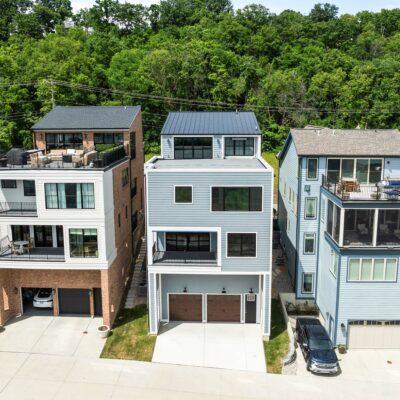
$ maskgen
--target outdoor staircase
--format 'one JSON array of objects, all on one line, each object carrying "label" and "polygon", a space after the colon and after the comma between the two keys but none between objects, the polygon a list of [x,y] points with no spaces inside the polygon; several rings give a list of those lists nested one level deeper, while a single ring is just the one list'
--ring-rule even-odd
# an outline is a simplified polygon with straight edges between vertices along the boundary
[{"label": "outdoor staircase", "polygon": [[133,275],[128,293],[125,304],[125,309],[131,309],[138,305],[143,304],[147,304],[147,279],[146,256],[146,239],[144,236],[141,241],[140,249],[135,261]]}]

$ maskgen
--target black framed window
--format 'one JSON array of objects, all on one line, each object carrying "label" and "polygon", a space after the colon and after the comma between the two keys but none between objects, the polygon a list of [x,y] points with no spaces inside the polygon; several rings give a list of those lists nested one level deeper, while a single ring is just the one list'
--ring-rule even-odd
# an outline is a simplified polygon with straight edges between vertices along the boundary
[{"label": "black framed window", "polygon": [[303,273],[302,278],[302,293],[306,294],[313,293],[313,274],[311,273]]},{"label": "black framed window", "polygon": [[212,187],[212,211],[262,211],[262,187]]},{"label": "black framed window", "polygon": [[107,144],[122,145],[123,143],[123,134],[121,133],[110,132],[108,133],[95,133],[94,136],[94,144]]},{"label": "black framed window", "polygon": [[130,135],[129,139],[130,141],[130,155],[131,159],[135,159],[136,157],[136,132],[131,132]]},{"label": "black framed window", "polygon": [[304,254],[315,254],[315,233],[305,233],[304,236]]},{"label": "black framed window", "polygon": [[12,240],[15,241],[19,241],[23,240],[25,241],[29,241],[30,237],[30,230],[28,225],[12,225],[11,228],[12,236]]},{"label": "black framed window", "polygon": [[98,257],[98,250],[97,229],[69,229],[70,250],[70,254],[71,258],[94,258]]},{"label": "black framed window", "polygon": [[181,203],[183,204],[192,203],[192,187],[190,186],[175,186],[175,203]]},{"label": "black framed window", "polygon": [[244,138],[240,138],[226,137],[225,140],[225,156],[254,156],[254,138],[252,137]]},{"label": "black framed window", "polygon": [[227,257],[256,257],[256,233],[227,233]]},{"label": "black framed window", "polygon": [[308,158],[307,161],[307,180],[317,180],[318,178],[318,159],[316,158]]},{"label": "black framed window", "polygon": [[35,185],[35,181],[31,180],[24,180],[23,182],[24,192],[24,196],[28,197],[29,196],[36,196]]},{"label": "black framed window", "polygon": [[45,186],[46,208],[51,209],[95,209],[94,183],[46,183]]},{"label": "black framed window", "polygon": [[46,150],[59,149],[67,149],[65,148],[81,149],[83,148],[82,133],[46,133]]},{"label": "black framed window", "polygon": [[131,219],[132,227],[132,231],[133,233],[136,229],[138,225],[138,212],[136,211],[132,216],[132,221]]},{"label": "black framed window", "polygon": [[8,180],[2,179],[1,182],[1,187],[4,189],[13,189],[17,188],[17,184],[16,180]]},{"label": "black framed window", "polygon": [[131,192],[131,198],[135,197],[137,193],[137,177],[134,177],[132,181]]},{"label": "black framed window", "polygon": [[210,252],[210,233],[201,233],[175,232],[173,233],[166,233],[166,251],[189,251],[193,252],[198,251]]},{"label": "black framed window", "polygon": [[188,138],[174,138],[174,159],[213,159],[213,137],[205,137],[195,138],[192,137]]},{"label": "black framed window", "polygon": [[129,181],[129,173],[128,168],[126,168],[122,170],[122,185],[123,187],[127,185]]}]

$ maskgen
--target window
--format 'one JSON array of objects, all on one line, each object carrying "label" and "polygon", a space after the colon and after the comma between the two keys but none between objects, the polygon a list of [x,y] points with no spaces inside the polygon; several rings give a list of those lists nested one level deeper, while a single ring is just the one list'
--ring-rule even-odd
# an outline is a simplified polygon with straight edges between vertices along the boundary
[{"label": "window", "polygon": [[136,134],[135,132],[131,132],[130,135],[130,155],[131,159],[135,159],[136,157]]},{"label": "window", "polygon": [[397,259],[393,258],[383,259],[385,258],[377,258],[373,259],[369,258],[350,258],[348,266],[348,281],[380,281],[395,282],[397,279]]},{"label": "window", "polygon": [[192,187],[190,186],[175,186],[175,203],[189,204],[192,203]]},{"label": "window", "polygon": [[166,235],[166,251],[178,251],[201,252],[210,252],[210,233],[200,233],[178,232],[177,233],[167,232]]},{"label": "window", "polygon": [[24,192],[24,196],[36,196],[35,185],[35,181],[29,180],[24,180],[23,182]]},{"label": "window", "polygon": [[16,180],[6,180],[2,179],[1,182],[1,187],[4,189],[13,189],[17,188],[17,184]]},{"label": "window", "polygon": [[197,138],[190,137],[188,138],[174,138],[174,159],[213,159],[212,149],[213,145],[213,138],[203,138],[205,137]]},{"label": "window", "polygon": [[118,215],[118,227],[121,227],[121,216],[119,212]]},{"label": "window", "polygon": [[126,168],[122,170],[122,185],[123,187],[127,185],[129,181],[129,173],[128,168]]},{"label": "window", "polygon": [[133,233],[136,229],[138,225],[138,212],[136,211],[132,216],[131,222],[132,224],[132,231]]},{"label": "window", "polygon": [[305,233],[304,236],[304,254],[308,254],[310,255],[315,254],[315,233]]},{"label": "window", "polygon": [[311,273],[303,273],[302,276],[302,293],[304,294],[308,294],[313,293],[313,274]]},{"label": "window", "polygon": [[131,193],[131,197],[132,199],[135,195],[136,197],[137,191],[137,177],[134,177],[133,181],[132,179]]},{"label": "window", "polygon": [[11,228],[12,236],[12,240],[15,241],[20,241],[24,240],[25,241],[29,241],[30,237],[30,230],[28,225],[12,225]]},{"label": "window", "polygon": [[256,233],[227,233],[227,257],[256,257]]},{"label": "window", "polygon": [[307,180],[317,180],[318,178],[318,159],[316,158],[308,158],[307,161]]},{"label": "window", "polygon": [[315,198],[307,197],[309,198],[305,198],[305,219],[315,219],[316,217],[316,207],[317,199]]},{"label": "window", "polygon": [[95,133],[94,136],[94,144],[104,144],[109,145],[107,144],[114,145],[122,145],[123,143],[123,134],[121,133],[115,133],[111,132],[109,133]]},{"label": "window", "polygon": [[82,149],[82,133],[46,133],[46,150],[71,148],[76,149]]},{"label": "window", "polygon": [[94,187],[94,183],[45,183],[46,209],[95,209]]},{"label": "window", "polygon": [[70,258],[94,258],[98,257],[98,248],[97,233],[97,229],[69,229],[70,251]]},{"label": "window", "polygon": [[331,250],[330,263],[330,272],[336,277],[337,277],[338,267],[338,263],[339,259],[338,255],[335,251]]},{"label": "window", "polygon": [[241,138],[225,137],[225,156],[254,156],[254,138],[250,137],[251,138]]},{"label": "window", "polygon": [[262,187],[212,187],[212,211],[262,211]]}]

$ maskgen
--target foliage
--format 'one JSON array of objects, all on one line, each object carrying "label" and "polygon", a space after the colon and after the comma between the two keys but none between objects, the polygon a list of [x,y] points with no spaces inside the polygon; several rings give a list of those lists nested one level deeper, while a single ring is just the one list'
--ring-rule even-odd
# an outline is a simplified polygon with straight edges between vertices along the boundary
[{"label": "foliage", "polygon": [[[400,125],[400,10],[363,11],[356,15],[340,14],[336,6],[326,3],[318,3],[307,16],[288,9],[277,15],[261,5],[253,4],[234,11],[230,0],[163,0],[158,4],[147,6],[115,0],[96,0],[94,6],[73,13],[70,0],[0,0],[0,146],[7,148],[15,144],[29,146],[31,141],[30,127],[52,107],[52,95],[58,105],[137,104],[142,105],[146,152],[159,153],[159,133],[168,112],[180,110],[255,110],[264,136],[263,151],[279,151],[290,127],[310,124],[334,127],[349,127],[394,128]],[[2,85],[11,82],[35,82],[31,85],[17,86]],[[70,85],[84,85],[107,89],[95,90]]]},{"label": "foliage", "polygon": [[263,151],[262,156],[267,163],[274,169],[274,189],[276,193],[278,191],[279,181],[279,162],[277,158],[277,153],[271,152],[264,152]]}]

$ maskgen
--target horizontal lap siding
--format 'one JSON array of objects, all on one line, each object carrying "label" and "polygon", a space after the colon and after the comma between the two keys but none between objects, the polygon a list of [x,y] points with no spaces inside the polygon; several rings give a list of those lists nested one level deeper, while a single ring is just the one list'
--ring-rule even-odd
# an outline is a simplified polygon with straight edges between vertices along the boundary
[{"label": "horizontal lap siding", "polygon": [[400,178],[400,157],[395,157],[397,158],[387,158],[385,159],[384,172],[384,178]]},{"label": "horizontal lap siding", "polygon": [[[149,172],[148,181],[149,227],[156,226],[187,227],[220,227],[222,239],[222,270],[243,271],[270,271],[271,231],[272,217],[271,213],[272,187],[272,172],[259,173],[251,172],[247,173],[239,172],[173,172]],[[219,185],[259,185],[264,187],[263,212],[246,212],[242,213],[230,212],[210,212],[211,187]],[[226,232],[257,232],[257,258],[226,258]],[[174,204],[174,185],[193,185],[193,204]]]}]

